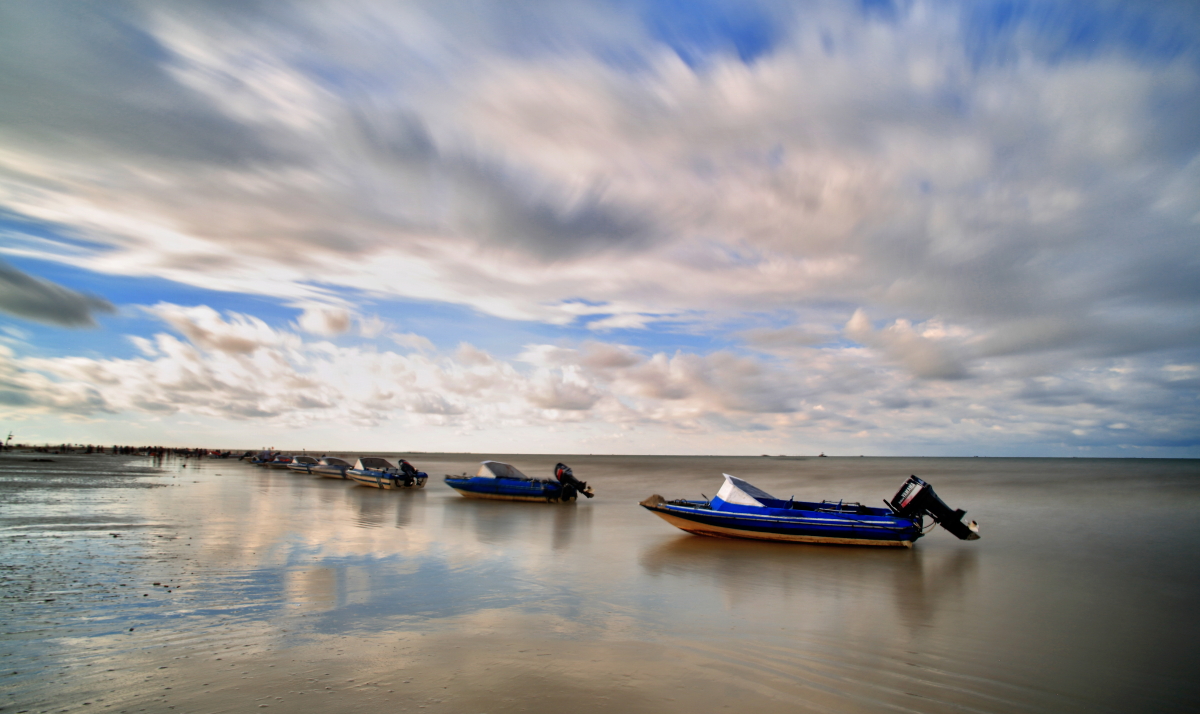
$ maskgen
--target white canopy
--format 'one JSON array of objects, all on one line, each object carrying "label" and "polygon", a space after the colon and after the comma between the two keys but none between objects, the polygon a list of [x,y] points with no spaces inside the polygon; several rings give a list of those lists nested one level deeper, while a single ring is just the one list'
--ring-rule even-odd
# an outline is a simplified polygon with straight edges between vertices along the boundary
[{"label": "white canopy", "polygon": [[760,499],[768,499],[775,500],[773,496],[755,487],[744,480],[724,473],[725,482],[716,496],[727,503],[747,506],[760,507],[766,507]]},{"label": "white canopy", "polygon": [[357,461],[354,467],[357,470],[375,470],[396,469],[393,465],[384,458],[376,457],[360,457]]},{"label": "white canopy", "polygon": [[483,461],[476,476],[486,478],[503,478],[526,479],[529,478],[514,467],[508,464],[496,461]]}]

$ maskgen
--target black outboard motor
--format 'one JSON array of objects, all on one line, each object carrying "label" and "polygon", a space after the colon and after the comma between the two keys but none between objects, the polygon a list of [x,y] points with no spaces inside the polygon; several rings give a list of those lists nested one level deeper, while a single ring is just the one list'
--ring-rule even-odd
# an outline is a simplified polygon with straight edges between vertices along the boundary
[{"label": "black outboard motor", "polygon": [[399,468],[401,472],[401,478],[405,483],[406,486],[412,486],[418,476],[418,472],[410,463],[403,459],[399,459]]},{"label": "black outboard motor", "polygon": [[568,500],[575,495],[576,492],[583,495],[588,498],[592,498],[594,493],[585,482],[579,480],[574,476],[570,467],[562,463],[557,463],[554,472],[556,479],[563,485],[562,494],[562,500]]},{"label": "black outboard motor", "polygon": [[966,512],[960,509],[952,510],[937,496],[932,487],[913,474],[903,485],[890,502],[886,502],[893,512],[901,516],[910,516],[928,515],[941,526],[962,540],[975,540],[980,538],[977,524],[973,521],[963,524],[962,519]]}]

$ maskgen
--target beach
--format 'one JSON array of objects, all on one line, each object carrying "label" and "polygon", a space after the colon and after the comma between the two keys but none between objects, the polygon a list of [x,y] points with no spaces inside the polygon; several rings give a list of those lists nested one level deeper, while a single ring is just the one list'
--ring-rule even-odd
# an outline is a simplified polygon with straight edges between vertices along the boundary
[{"label": "beach", "polygon": [[[247,712],[273,707],[289,711],[600,712],[857,712],[868,711],[1103,712],[1192,710],[1200,689],[1194,675],[1200,620],[1194,605],[1200,590],[1200,470],[1194,460],[791,457],[554,456],[479,454],[398,454],[431,475],[425,490],[381,491],[334,479],[257,468],[236,460],[6,452],[0,456],[0,578],[5,616],[0,643],[0,711]],[[715,495],[724,473],[734,474],[783,499],[856,501],[881,506],[911,473],[926,479],[946,502],[979,523],[983,539],[966,543],[936,528],[909,549],[783,544],[695,537],[678,531],[636,505],[649,494],[693,498]],[[560,460],[595,489],[597,497],[570,505],[465,500],[442,483],[444,474],[471,473],[489,457],[545,479]]]}]

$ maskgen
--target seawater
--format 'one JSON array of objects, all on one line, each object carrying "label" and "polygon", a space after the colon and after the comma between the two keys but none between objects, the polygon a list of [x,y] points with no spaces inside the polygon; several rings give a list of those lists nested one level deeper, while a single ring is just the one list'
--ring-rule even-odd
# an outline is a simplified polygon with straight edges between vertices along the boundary
[{"label": "seawater", "polygon": [[[1196,710],[1200,632],[1200,463],[1188,460],[546,456],[403,454],[432,477],[426,490],[388,492],[230,461],[112,457],[7,453],[0,457],[0,575],[4,617],[0,646],[0,711],[55,711],[83,706],[117,710],[238,711],[274,706],[293,711],[568,711],[677,712],[716,711],[1108,712]],[[636,505],[654,492],[668,498],[714,496],[725,472],[740,476],[778,497],[882,504],[913,473],[929,481],[946,502],[979,522],[983,539],[965,543],[936,528],[909,550],[766,543],[690,537]],[[504,461],[544,478],[561,459],[598,495],[570,506],[465,500],[442,483],[443,474],[473,473],[485,457]]]}]

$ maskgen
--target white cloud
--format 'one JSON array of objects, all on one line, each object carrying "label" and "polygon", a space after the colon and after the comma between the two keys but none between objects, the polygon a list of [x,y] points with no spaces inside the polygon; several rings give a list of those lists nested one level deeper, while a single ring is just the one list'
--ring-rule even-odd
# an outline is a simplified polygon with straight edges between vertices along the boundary
[{"label": "white cloud", "polygon": [[357,321],[358,325],[358,334],[365,338],[371,339],[377,337],[383,333],[388,327],[387,321],[382,319],[377,316],[360,316]]},{"label": "white cloud", "polygon": [[282,347],[298,345],[299,340],[294,334],[277,331],[258,318],[230,312],[225,320],[216,311],[206,306],[184,307],[167,303],[160,303],[146,310],[169,324],[185,336],[195,345],[203,349],[236,354],[250,354],[263,347]]},{"label": "white cloud", "polygon": [[[172,163],[121,152],[88,125],[89,154],[43,142],[7,146],[0,195],[9,208],[37,218],[65,222],[110,250],[94,254],[93,269],[296,299],[325,299],[345,284],[372,293],[460,303],[497,316],[561,324],[581,314],[603,314],[591,329],[646,328],[654,315],[776,310],[833,298],[922,321],[936,314],[980,330],[1025,317],[1033,300],[1042,315],[1081,326],[1061,336],[1067,346],[1097,339],[1091,314],[1078,306],[1111,298],[1105,277],[1122,266],[1117,248],[1152,225],[1159,235],[1182,231],[1200,206],[1182,187],[1194,183],[1194,159],[1181,169],[1176,155],[1151,142],[1159,99],[1196,89],[1198,73],[1185,62],[1145,65],[1111,52],[1087,61],[1045,61],[1027,49],[1016,64],[974,66],[953,7],[913,7],[892,24],[869,23],[837,6],[811,8],[802,23],[781,18],[782,42],[751,66],[720,55],[697,69],[596,8],[548,13],[537,20],[565,31],[560,52],[509,53],[502,29],[476,24],[465,34],[455,14],[430,6],[366,5],[357,12],[310,9],[293,22],[317,22],[302,57],[287,30],[199,9],[184,20],[165,7],[138,21],[166,49],[164,87],[209,111],[258,161],[196,161],[206,135],[181,125]],[[343,96],[307,70],[312,56],[324,59],[377,82],[370,93]],[[646,62],[633,74],[586,49],[617,31]],[[1160,267],[1179,263],[1184,245],[1139,242],[1142,259]],[[328,335],[343,328],[306,313],[305,327]],[[421,73],[387,58],[424,57]],[[1121,213],[1140,218],[1113,222],[1107,213],[1121,195]],[[586,297],[587,312],[570,309],[569,297]],[[392,33],[366,32],[366,18]],[[438,72],[455,73],[455,82],[433,81]]]},{"label": "white cloud", "polygon": [[348,331],[352,325],[353,317],[349,310],[341,308],[335,308],[323,306],[306,307],[298,320],[298,325],[302,330],[311,334],[327,337],[333,337]]},{"label": "white cloud", "polygon": [[393,333],[388,336],[396,343],[401,346],[412,350],[425,352],[434,350],[434,345],[428,338],[412,333]]},{"label": "white cloud", "polygon": [[[226,6],[89,7],[81,21],[54,5],[10,9],[11,41],[0,47],[0,73],[20,79],[0,113],[0,206],[35,226],[8,230],[0,253],[66,263],[109,276],[147,276],[210,290],[264,296],[305,310],[290,331],[251,315],[161,303],[149,309],[178,334],[133,337],[139,360],[7,358],[11,402],[70,414],[122,409],[377,425],[399,413],[465,429],[599,415],[612,425],[652,424],[677,434],[724,428],[891,432],[882,412],[911,414],[910,434],[1033,434],[1035,424],[1069,442],[1077,428],[1055,410],[1095,411],[1094,424],[1136,422],[1109,411],[1142,390],[1135,380],[1190,389],[1200,334],[1195,252],[1200,156],[1195,26],[1180,29],[1192,46],[1148,60],[1108,37],[1081,55],[1045,48],[1056,28],[1018,20],[998,38],[976,38],[955,4],[907,4],[887,23],[840,4],[772,8],[776,43],[751,63],[717,52],[689,64],[627,14],[589,3],[466,13],[440,2],[296,7],[284,17]],[[435,360],[436,345],[404,327],[403,312],[421,304],[461,306],[498,319],[537,322],[539,331],[586,325],[597,339],[635,330],[640,344],[533,345],[511,363],[468,344]],[[19,289],[7,301],[56,324],[85,324],[108,303],[44,282],[36,305]],[[141,33],[160,50],[148,55],[106,34],[117,26]],[[1163,412],[1177,415],[1176,442],[1195,431],[1168,389]],[[677,328],[729,351],[676,349]],[[408,354],[344,345],[386,334]],[[1011,398],[1052,415],[1023,422],[1003,402]],[[1154,439],[1168,443],[1171,430],[1152,418]],[[1180,367],[1148,368],[1147,355]],[[1148,14],[1166,24],[1171,9]]]},{"label": "white cloud", "polygon": [[905,319],[899,319],[882,330],[875,330],[863,309],[857,309],[844,328],[845,335],[859,343],[879,350],[889,358],[901,364],[917,377],[939,379],[960,379],[968,375],[960,359],[956,358],[950,346],[940,340],[948,334],[945,327],[939,320],[919,331]]},{"label": "white cloud", "polygon": [[654,317],[638,314],[624,314],[587,322],[588,329],[599,332],[617,329],[646,329],[647,325],[655,319]]},{"label": "white cloud", "polygon": [[[237,421],[239,439],[274,442],[278,433],[311,433],[336,442],[360,431],[402,427],[407,438],[428,448],[461,448],[461,433],[476,434],[472,449],[503,449],[519,442],[559,451],[589,451],[600,440],[622,434],[623,448],[645,452],[835,451],[840,447],[862,452],[861,442],[906,453],[931,443],[942,449],[982,451],[980,444],[1075,443],[1082,446],[1170,439],[1172,424],[1189,415],[1185,403],[1163,411],[1173,381],[1148,382],[1157,365],[1126,361],[1101,382],[1091,371],[1032,379],[999,374],[975,381],[913,380],[863,349],[798,348],[782,363],[719,352],[703,355],[684,352],[643,354],[629,346],[589,342],[575,347],[530,343],[514,364],[466,343],[450,355],[413,354],[305,341],[300,335],[263,327],[247,316],[160,303],[153,311],[184,338],[160,332],[151,343],[138,340],[142,358],[21,358],[0,346],[0,416],[21,420],[47,414],[70,419],[127,414],[140,423],[148,416]],[[555,430],[555,441],[545,441],[549,430],[568,424],[571,431]]]}]

